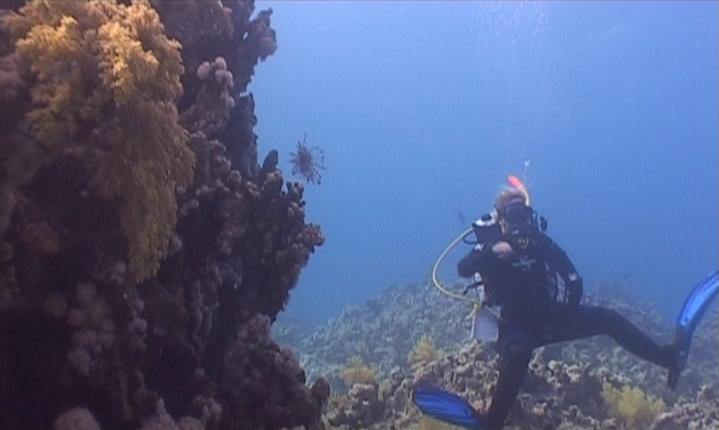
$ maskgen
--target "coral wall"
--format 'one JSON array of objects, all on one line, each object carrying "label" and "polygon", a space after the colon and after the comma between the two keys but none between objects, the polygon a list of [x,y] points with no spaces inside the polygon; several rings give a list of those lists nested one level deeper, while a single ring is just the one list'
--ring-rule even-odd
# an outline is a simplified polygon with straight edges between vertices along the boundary
[{"label": "coral wall", "polygon": [[277,429],[299,425],[316,426],[329,389],[322,379],[306,387],[304,373],[290,350],[279,347],[270,336],[269,327],[286,301],[310,255],[324,240],[318,225],[305,223],[302,185],[284,182],[273,150],[259,166],[253,98],[247,89],[256,65],[276,51],[276,36],[270,25],[271,10],[254,14],[254,1],[142,0],[119,2],[100,0],[35,1],[0,12],[0,406],[0,428],[12,429],[87,428]]}]

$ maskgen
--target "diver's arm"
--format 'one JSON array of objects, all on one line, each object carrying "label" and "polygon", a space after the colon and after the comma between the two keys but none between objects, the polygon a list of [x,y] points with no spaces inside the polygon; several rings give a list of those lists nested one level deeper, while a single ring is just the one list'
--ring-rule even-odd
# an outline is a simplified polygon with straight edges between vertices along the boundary
[{"label": "diver's arm", "polygon": [[464,277],[471,277],[486,265],[491,253],[486,245],[478,245],[458,262],[457,268],[459,276]]},{"label": "diver's arm", "polygon": [[576,269],[564,250],[545,234],[541,234],[545,254],[550,267],[558,273],[564,281],[567,289],[567,300],[569,305],[574,306],[578,305],[583,294],[583,282]]},{"label": "diver's arm", "polygon": [[472,276],[480,269],[478,269],[481,258],[481,251],[474,249],[459,261],[457,265],[457,269],[459,276],[467,278]]}]

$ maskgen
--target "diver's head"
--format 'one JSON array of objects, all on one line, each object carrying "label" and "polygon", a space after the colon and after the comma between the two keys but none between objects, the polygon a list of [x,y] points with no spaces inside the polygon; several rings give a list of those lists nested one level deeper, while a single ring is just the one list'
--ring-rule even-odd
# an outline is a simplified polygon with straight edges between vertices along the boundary
[{"label": "diver's head", "polygon": [[534,224],[534,211],[528,204],[528,200],[526,192],[520,189],[513,187],[507,187],[500,192],[495,201],[495,207],[497,214],[497,218],[504,234],[511,233],[524,232]]}]

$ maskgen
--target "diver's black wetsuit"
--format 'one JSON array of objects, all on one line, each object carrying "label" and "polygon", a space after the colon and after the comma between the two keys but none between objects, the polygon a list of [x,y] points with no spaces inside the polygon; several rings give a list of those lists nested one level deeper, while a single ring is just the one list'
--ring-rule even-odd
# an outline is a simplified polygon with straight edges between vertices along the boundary
[{"label": "diver's black wetsuit", "polygon": [[[674,349],[669,345],[661,347],[618,313],[607,308],[579,304],[582,293],[582,283],[566,253],[545,234],[535,229],[528,236],[528,240],[512,243],[512,253],[503,257],[493,251],[491,243],[474,249],[458,263],[459,276],[469,277],[478,272],[482,277],[487,293],[502,306],[498,345],[500,356],[500,370],[492,404],[485,417],[495,429],[501,427],[518,393],[534,348],[551,343],[570,340],[602,334],[610,335],[619,345],[642,358],[661,366],[670,367],[675,359]],[[557,300],[557,290],[553,281],[555,272],[561,276],[566,285],[568,300]],[[500,241],[513,242],[507,237],[502,237]]]}]

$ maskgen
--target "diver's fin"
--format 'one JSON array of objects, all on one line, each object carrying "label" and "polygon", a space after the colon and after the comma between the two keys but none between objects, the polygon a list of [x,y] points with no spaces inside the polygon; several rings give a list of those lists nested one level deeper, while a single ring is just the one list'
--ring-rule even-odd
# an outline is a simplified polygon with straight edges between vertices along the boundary
[{"label": "diver's fin", "polygon": [[467,401],[456,395],[432,386],[423,385],[415,388],[413,395],[414,402],[423,414],[425,414],[437,420],[445,422],[454,425],[470,429],[481,430],[489,428],[484,425],[481,417]]},{"label": "diver's fin", "polygon": [[668,380],[668,385],[670,389],[675,390],[679,376],[685,366],[689,351],[693,334],[701,318],[712,301],[719,292],[719,272],[716,271],[695,286],[685,301],[677,321],[674,344],[679,348],[677,361],[674,366],[670,368]]}]

